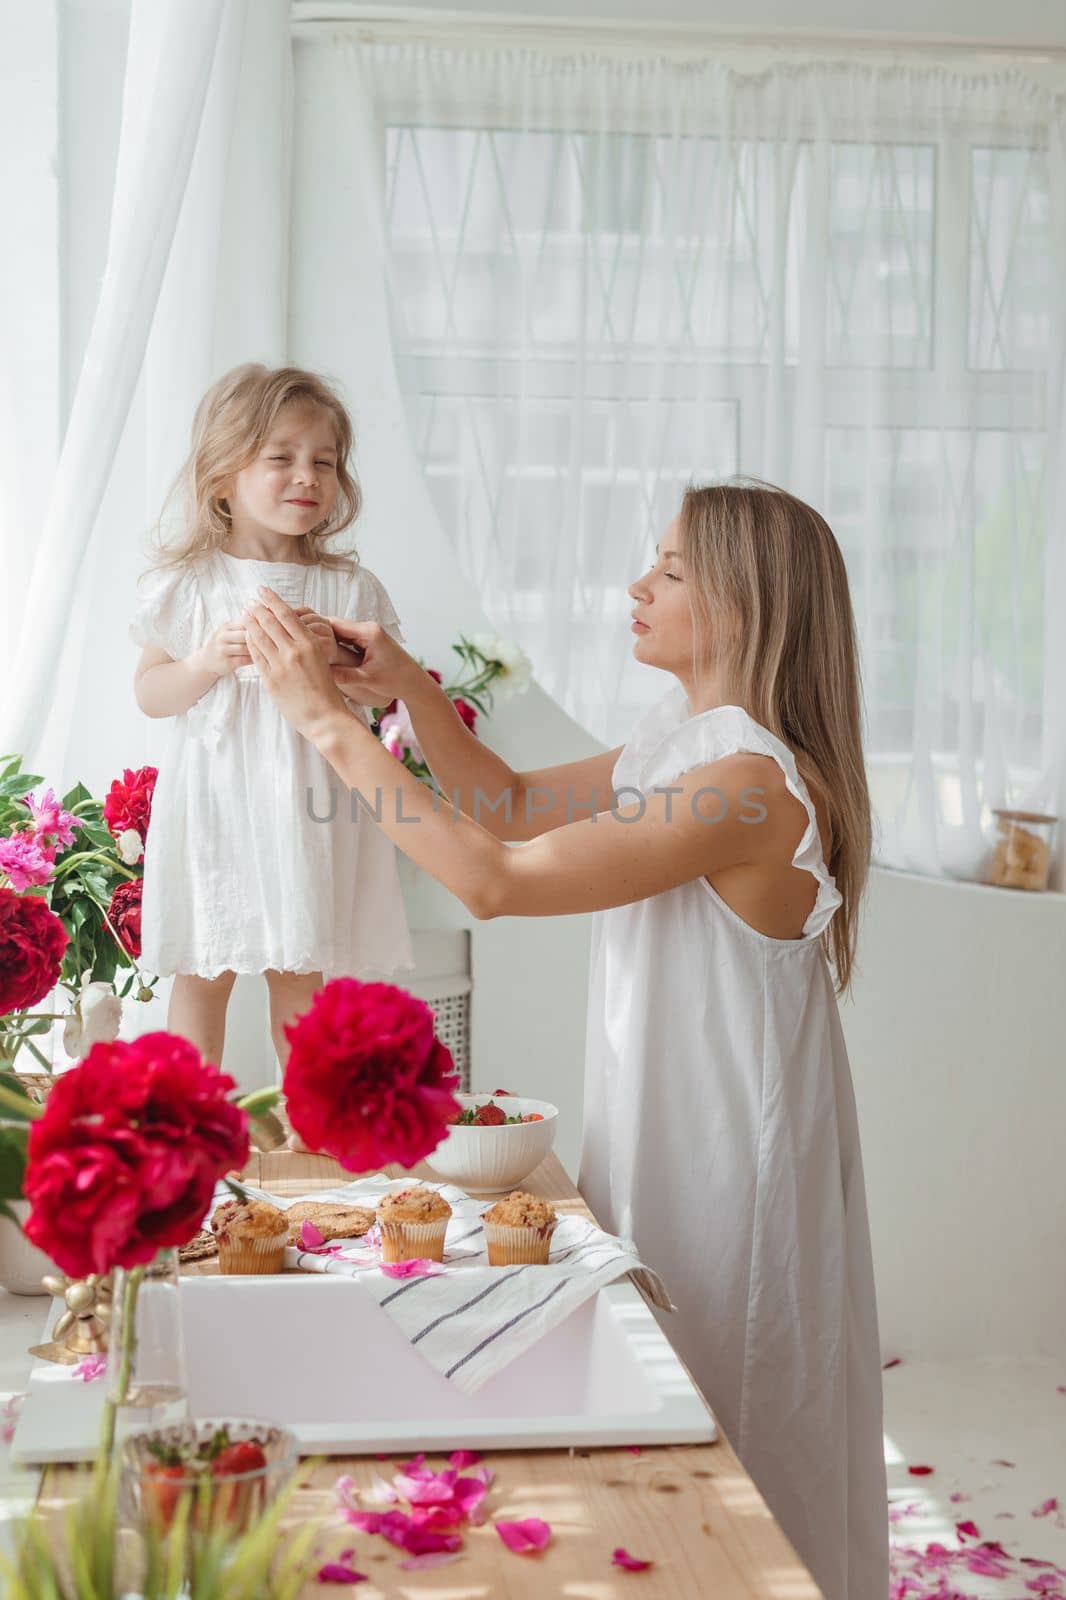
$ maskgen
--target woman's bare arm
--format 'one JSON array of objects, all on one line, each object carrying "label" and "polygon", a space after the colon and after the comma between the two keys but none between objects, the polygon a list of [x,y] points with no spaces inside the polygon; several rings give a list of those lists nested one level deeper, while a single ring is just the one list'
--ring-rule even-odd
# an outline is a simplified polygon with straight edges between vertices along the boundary
[{"label": "woman's bare arm", "polygon": [[404,699],[427,764],[446,799],[500,840],[529,841],[565,824],[610,809],[613,796],[611,773],[621,750],[617,749],[543,770],[518,772],[467,729],[442,688],[426,673],[420,673],[420,680],[412,680]]},{"label": "woman's bare arm", "polygon": [[553,828],[512,850],[464,813],[449,806],[398,764],[362,725],[332,713],[307,734],[350,790],[355,790],[369,806],[376,798],[378,823],[396,845],[458,897],[479,921],[504,915],[539,916],[583,913],[630,903],[731,866],[789,856],[797,824],[792,798],[774,776],[779,770],[768,757],[738,754],[694,771],[638,804]]}]

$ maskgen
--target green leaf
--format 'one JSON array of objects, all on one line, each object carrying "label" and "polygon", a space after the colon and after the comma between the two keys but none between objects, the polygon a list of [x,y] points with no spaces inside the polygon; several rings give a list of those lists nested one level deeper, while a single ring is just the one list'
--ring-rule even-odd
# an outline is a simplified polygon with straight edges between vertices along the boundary
[{"label": "green leaf", "polygon": [[42,1114],[42,1107],[30,1099],[17,1076],[12,1071],[0,1071],[0,1117],[7,1121],[28,1122],[37,1120]]},{"label": "green leaf", "polygon": [[0,1127],[0,1201],[5,1202],[22,1198],[26,1163],[26,1150],[28,1130]]},{"label": "green leaf", "polygon": [[70,810],[76,804],[94,799],[85,785],[79,782],[64,796],[61,803],[64,809]]}]

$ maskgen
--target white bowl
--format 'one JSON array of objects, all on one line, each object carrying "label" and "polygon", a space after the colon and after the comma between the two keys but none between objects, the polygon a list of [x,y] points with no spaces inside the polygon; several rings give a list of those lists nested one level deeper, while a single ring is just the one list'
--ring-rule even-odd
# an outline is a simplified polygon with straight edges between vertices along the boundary
[{"label": "white bowl", "polygon": [[493,1100],[508,1115],[539,1113],[543,1120],[535,1122],[492,1126],[472,1126],[453,1124],[444,1140],[426,1159],[426,1163],[438,1177],[454,1183],[470,1194],[489,1194],[513,1189],[534,1171],[553,1146],[558,1116],[558,1108],[546,1102],[513,1095],[500,1096],[482,1093],[456,1095],[463,1108],[481,1106]]}]

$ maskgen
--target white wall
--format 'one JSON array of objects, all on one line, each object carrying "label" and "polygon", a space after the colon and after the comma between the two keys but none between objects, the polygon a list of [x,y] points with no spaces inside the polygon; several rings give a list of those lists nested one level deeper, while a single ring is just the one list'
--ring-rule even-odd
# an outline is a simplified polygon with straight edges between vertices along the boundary
[{"label": "white wall", "polygon": [[[886,1351],[915,1355],[1060,1351],[1066,1322],[1066,1276],[1061,1269],[1066,1206],[1061,1179],[1066,896],[1036,897],[875,872],[866,913],[860,975],[844,1017],[859,1103]],[[588,933],[587,918],[475,924],[474,1083],[537,1091],[562,1106],[560,1152],[573,1170],[578,1144]],[[74,382],[103,263],[124,49],[126,0],[62,0],[60,22],[65,105],[62,126],[64,383]],[[397,592],[412,644],[434,656],[460,626],[473,626],[469,598],[445,549],[428,561],[370,517],[366,557]],[[989,3],[918,5],[909,2],[892,10],[893,25],[990,37],[1007,26],[1024,42],[1066,42],[1066,7],[1029,0],[1007,9]],[[576,758],[598,747],[537,690],[500,708],[487,736],[514,764],[532,766]],[[239,997],[225,1064],[247,1081],[263,1078],[270,1066],[260,988],[250,982]],[[701,20],[798,23],[797,9],[781,0],[750,0],[746,5],[671,0],[671,16],[698,11]],[[874,28],[883,12],[869,1],[811,0],[802,10],[813,25]],[[463,909],[427,880],[411,891],[412,919],[418,927],[463,925]]]}]

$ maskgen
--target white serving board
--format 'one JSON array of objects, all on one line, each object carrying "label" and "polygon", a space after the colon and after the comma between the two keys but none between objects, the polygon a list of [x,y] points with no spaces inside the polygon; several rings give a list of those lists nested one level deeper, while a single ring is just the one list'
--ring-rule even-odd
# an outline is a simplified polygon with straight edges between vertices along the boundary
[{"label": "white serving board", "polygon": [[[258,1417],[293,1428],[306,1454],[350,1454],[464,1447],[497,1449],[709,1442],[717,1436],[713,1417],[642,1296],[627,1280],[602,1289],[473,1395],[465,1394],[427,1363],[359,1283],[339,1275],[292,1273],[269,1277],[184,1277],[182,1291],[191,1414]],[[36,1363],[11,1447],[15,1460],[29,1462],[88,1460],[98,1441],[103,1382],[74,1379],[71,1368]]]}]

